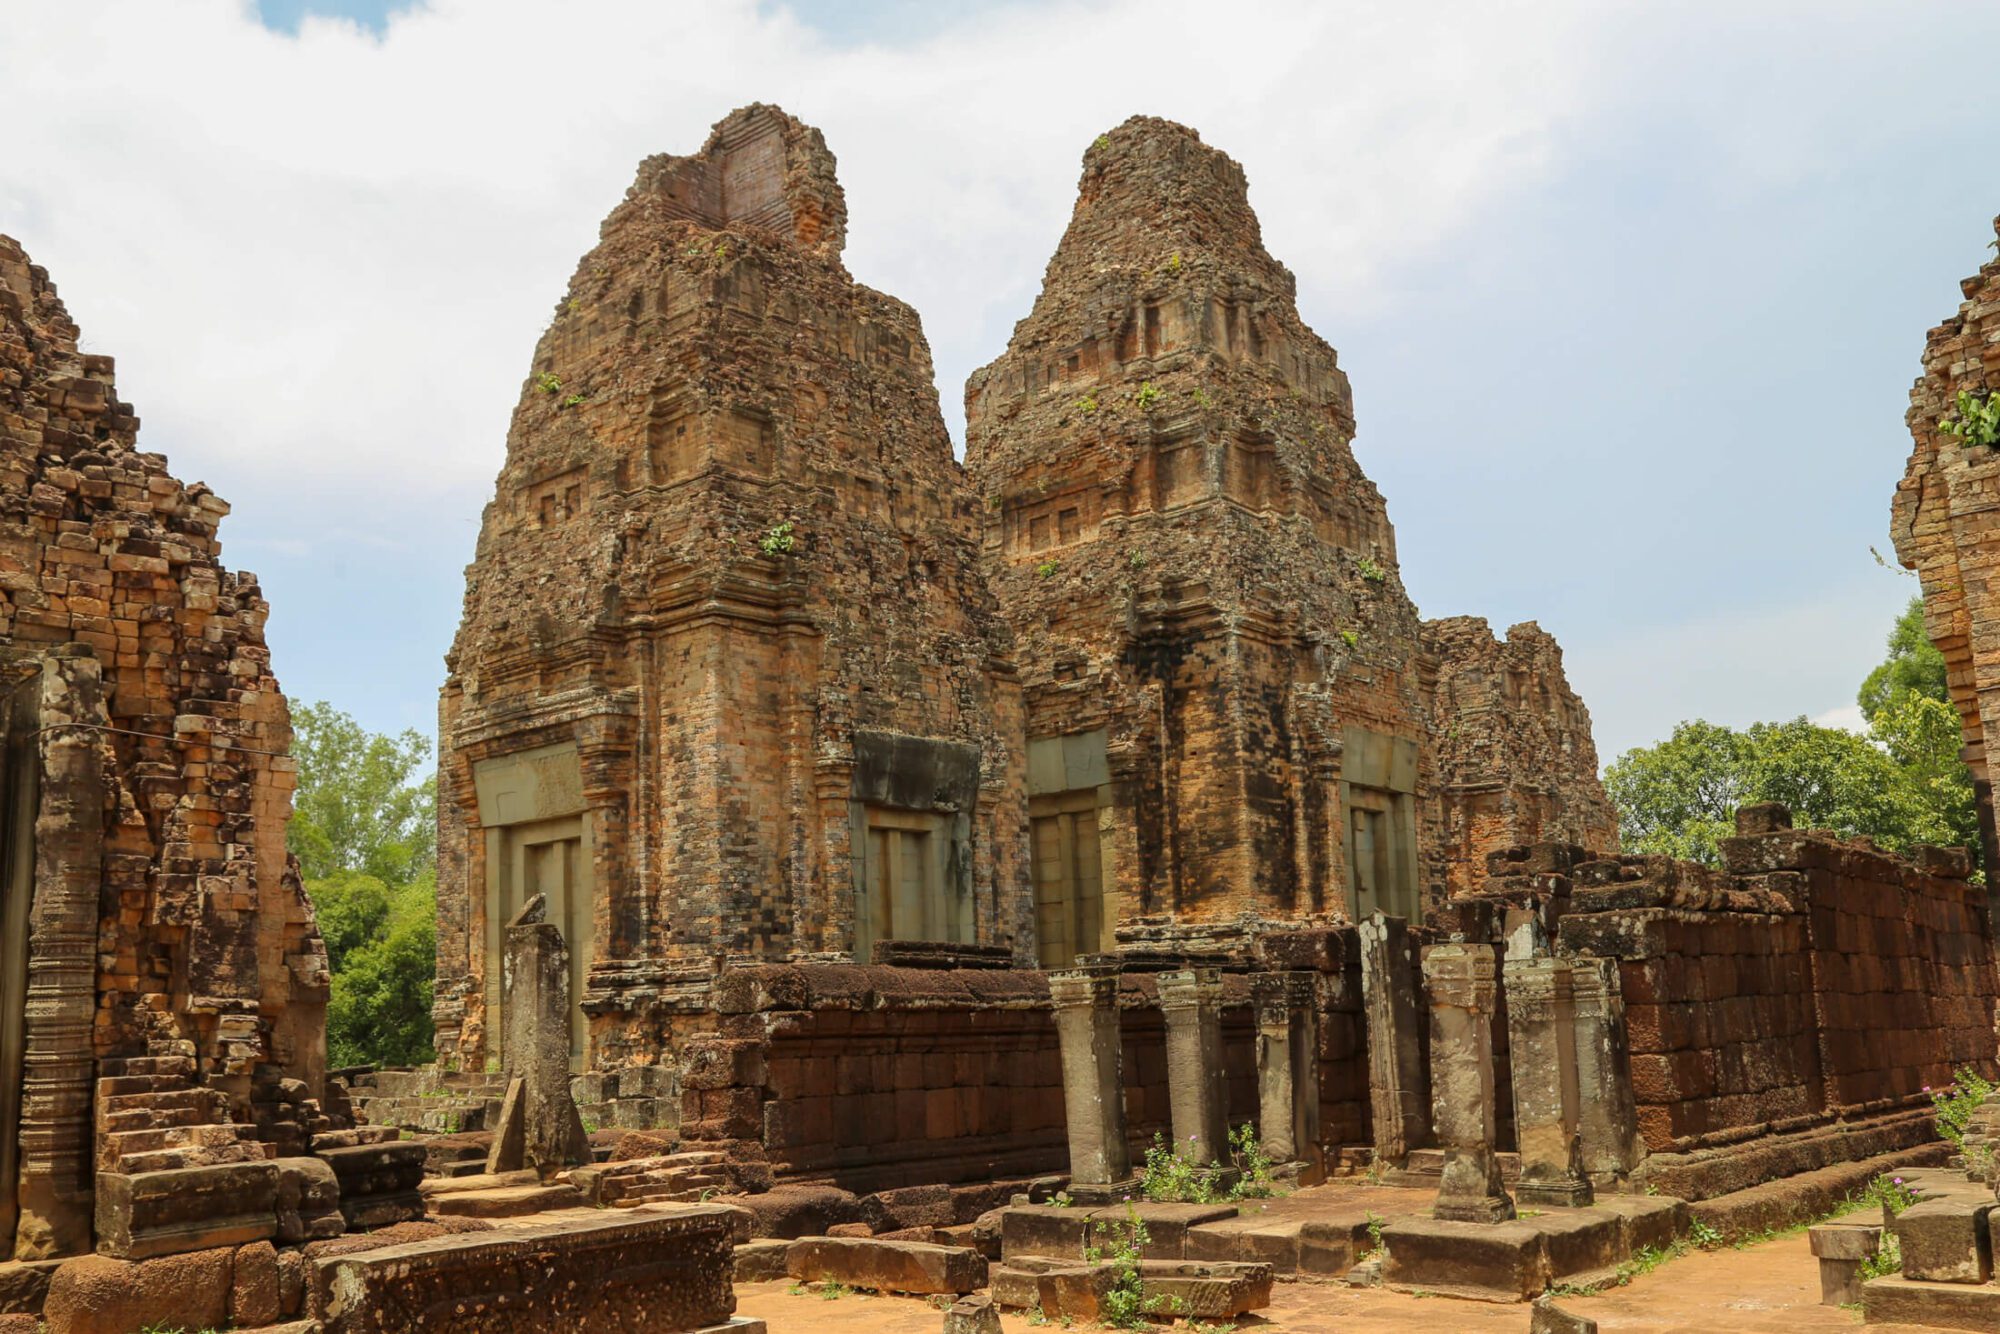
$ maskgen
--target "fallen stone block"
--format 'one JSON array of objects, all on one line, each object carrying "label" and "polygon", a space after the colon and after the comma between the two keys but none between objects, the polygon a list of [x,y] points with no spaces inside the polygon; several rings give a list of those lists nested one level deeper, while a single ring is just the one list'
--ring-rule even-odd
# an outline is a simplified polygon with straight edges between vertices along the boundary
[{"label": "fallen stone block", "polygon": [[483,1218],[517,1217],[555,1209],[582,1207],[585,1203],[583,1195],[571,1185],[552,1184],[503,1187],[494,1189],[454,1192],[432,1196],[427,1203],[431,1211],[438,1214]]},{"label": "fallen stone block", "polygon": [[1535,1299],[1532,1310],[1529,1334],[1597,1334],[1598,1326],[1594,1319],[1577,1315],[1563,1310],[1550,1297],[1544,1295]]},{"label": "fallen stone block", "polygon": [[963,1297],[946,1310],[942,1334],[1001,1334],[1001,1324],[992,1299],[984,1295]]},{"label": "fallen stone block", "polygon": [[1549,1282],[1549,1264],[1543,1231],[1524,1221],[1488,1224],[1405,1217],[1383,1225],[1382,1235],[1387,1254],[1383,1270],[1383,1283],[1401,1290],[1427,1291],[1488,1301],[1519,1302],[1543,1293]]},{"label": "fallen stone block", "polygon": [[50,1334],[127,1334],[150,1327],[201,1329],[223,1327],[228,1323],[234,1248],[216,1248],[135,1261],[88,1255],[62,1263],[51,1277],[43,1315]]},{"label": "fallen stone block", "polygon": [[870,1237],[808,1237],[791,1242],[787,1257],[787,1270],[792,1277],[807,1282],[837,1282],[870,1290],[916,1294],[961,1294],[975,1291],[987,1285],[987,1260],[972,1248],[937,1246],[923,1243],[886,1241]]},{"label": "fallen stone block", "polygon": [[51,1277],[61,1261],[0,1262],[0,1314],[34,1314],[42,1311]]},{"label": "fallen stone block", "polygon": [[630,1331],[703,1331],[718,1326],[749,1334],[762,1322],[728,1322],[732,1311],[730,1220],[720,1209],[696,1207],[674,1214],[618,1214],[607,1219],[492,1230],[330,1257],[314,1263],[312,1310],[328,1334],[382,1334],[419,1329],[429,1334],[492,1334],[496,1331],[562,1331],[566,1334],[626,1334]]},{"label": "fallen stone block", "polygon": [[740,1283],[769,1281],[788,1277],[787,1257],[792,1241],[766,1238],[739,1243],[734,1248],[732,1266],[733,1282]]},{"label": "fallen stone block", "polygon": [[332,1167],[317,1156],[273,1159],[278,1175],[274,1204],[277,1223],[275,1240],[281,1243],[294,1244],[341,1235],[347,1227],[340,1208],[340,1188]]},{"label": "fallen stone block", "polygon": [[1090,1236],[1090,1217],[1088,1212],[1077,1208],[1046,1205],[1016,1205],[999,1211],[1001,1256],[1009,1261],[1019,1256],[1037,1256],[1082,1260]]},{"label": "fallen stone block", "polygon": [[[1269,1305],[1273,1275],[1270,1265],[1223,1261],[1180,1261],[1140,1261],[1137,1273],[1151,1315],[1205,1319],[1232,1318]],[[1119,1283],[1124,1271],[1118,1266],[1023,1256],[991,1268],[991,1295],[996,1304],[1017,1309],[1039,1309],[1044,1317],[1074,1321],[1099,1320],[1105,1299]]]},{"label": "fallen stone block", "polygon": [[274,1237],[278,1226],[275,1208],[279,1172],[271,1161],[223,1164],[134,1174],[98,1173],[96,1181],[95,1208],[99,1254],[134,1260],[170,1254],[234,1246]]},{"label": "fallen stone block", "polygon": [[1985,1220],[1993,1201],[1978,1197],[1953,1196],[1919,1202],[1897,1215],[1893,1227],[1901,1252],[1904,1278],[1949,1283],[1984,1284],[1992,1278],[1992,1253]]}]

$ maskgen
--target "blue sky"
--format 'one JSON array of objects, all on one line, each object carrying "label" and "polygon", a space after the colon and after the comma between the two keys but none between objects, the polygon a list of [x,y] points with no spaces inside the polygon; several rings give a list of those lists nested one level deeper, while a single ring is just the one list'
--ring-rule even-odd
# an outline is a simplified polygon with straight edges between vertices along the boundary
[{"label": "blue sky", "polygon": [[0,174],[0,225],[54,273],[93,350],[114,352],[148,446],[232,500],[225,558],[264,577],[278,675],[295,697],[328,699],[376,727],[430,726],[472,546],[535,338],[641,154],[696,149],[711,122],[742,101],[775,100],[826,130],[850,197],[849,267],[918,307],[934,349],[947,422],[960,435],[964,376],[1003,348],[1067,219],[1083,147],[1136,111],[1181,118],[1245,164],[1270,249],[1299,275],[1301,313],[1338,348],[1355,386],[1358,458],[1387,496],[1406,582],[1424,614],[1539,621],[1560,638],[1606,757],[1664,735],[1681,718],[1840,717],[1914,581],[1875,565],[1909,443],[1902,419],[1926,331],[1957,308],[1959,280],[1988,257],[2000,186],[1989,186],[2000,95],[1975,55],[2000,43],[2000,7],[1969,3],[1436,4],[1418,11],[1324,0],[821,4],[446,0],[410,5],[182,0],[168,20],[144,0],[50,1],[0,51],[0,118],[19,128]]}]

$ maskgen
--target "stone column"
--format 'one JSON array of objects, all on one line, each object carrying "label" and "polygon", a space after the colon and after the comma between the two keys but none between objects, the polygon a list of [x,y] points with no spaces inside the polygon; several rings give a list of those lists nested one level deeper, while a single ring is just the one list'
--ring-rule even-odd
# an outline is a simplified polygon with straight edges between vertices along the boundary
[{"label": "stone column", "polygon": [[1165,1023],[1166,1059],[1172,1130],[1176,1152],[1191,1161],[1203,1165],[1228,1159],[1227,1095],[1221,1028],[1221,981],[1217,969],[1196,968],[1157,975],[1159,1002]]},{"label": "stone column", "polygon": [[1259,1125],[1262,1146],[1273,1163],[1316,1159],[1319,1134],[1319,1083],[1317,1057],[1317,996],[1315,975],[1309,972],[1256,973],[1250,978],[1258,1028]]},{"label": "stone column", "polygon": [[542,920],[546,900],[538,893],[505,930],[503,972],[506,1000],[502,1015],[505,1028],[504,1059],[508,1085],[501,1125],[495,1132],[494,1157],[503,1155],[503,1146],[517,1131],[522,1164],[546,1178],[558,1170],[590,1161],[587,1138],[570,1092],[571,1016],[569,952],[558,927]]},{"label": "stone column", "polygon": [[1072,1182],[1100,1186],[1124,1182],[1130,1174],[1122,1074],[1118,975],[1113,969],[1088,968],[1053,972],[1048,977],[1062,1060],[1066,1119]]},{"label": "stone column", "polygon": [[1578,1130],[1578,1095],[1571,960],[1546,957],[1510,958],[1503,965],[1515,1123],[1522,1169],[1514,1193],[1523,1204],[1575,1208],[1593,1203],[1592,1186],[1582,1168]]},{"label": "stone column", "polygon": [[1637,1127],[1618,960],[1585,956],[1573,959],[1572,980],[1575,1055],[1578,1077],[1578,1125],[1583,1169],[1599,1181],[1629,1177],[1646,1155]]},{"label": "stone column", "polygon": [[1431,1142],[1429,1085],[1422,1057],[1420,1019],[1409,939],[1404,920],[1377,914],[1362,922],[1358,929],[1369,1070],[1374,1148],[1378,1163],[1401,1163],[1410,1150]]},{"label": "stone column", "polygon": [[1423,969],[1430,993],[1432,1017],[1431,1051],[1434,1125],[1446,1156],[1433,1215],[1440,1220],[1492,1223],[1514,1218],[1516,1209],[1503,1184],[1494,1147],[1497,1118],[1493,1033],[1499,990],[1499,964],[1492,947],[1473,943],[1434,946],[1424,952]]}]

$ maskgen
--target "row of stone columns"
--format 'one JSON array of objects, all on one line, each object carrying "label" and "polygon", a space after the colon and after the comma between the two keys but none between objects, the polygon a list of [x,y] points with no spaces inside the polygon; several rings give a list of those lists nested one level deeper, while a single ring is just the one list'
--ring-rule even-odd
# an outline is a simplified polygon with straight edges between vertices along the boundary
[{"label": "row of stone columns", "polygon": [[[1061,970],[1048,976],[1062,1062],[1073,1191],[1122,1185],[1132,1178],[1122,1073],[1119,976],[1113,968]],[[1306,971],[1255,974],[1250,981],[1257,1028],[1257,1064],[1261,1142],[1274,1164],[1309,1158],[1317,1145],[1319,1118],[1316,978]],[[1227,1162],[1230,1152],[1226,1077],[1222,1031],[1222,979],[1215,968],[1196,968],[1156,974],[1159,1004],[1165,1023],[1170,1116],[1173,1137],[1182,1155],[1195,1163]]]},{"label": "row of stone columns", "polygon": [[1502,1185],[1495,1149],[1498,1097],[1495,1078],[1496,1023],[1504,987],[1514,1119],[1521,1164],[1516,1193],[1523,1203],[1559,1207],[1591,1204],[1594,1177],[1600,1181],[1627,1175],[1638,1165],[1639,1150],[1615,960],[1557,958],[1535,952],[1504,960],[1489,944],[1447,944],[1424,951],[1423,969],[1431,1001],[1431,1061],[1436,1135],[1446,1154],[1435,1217],[1463,1221],[1494,1222],[1514,1217],[1514,1203]]}]

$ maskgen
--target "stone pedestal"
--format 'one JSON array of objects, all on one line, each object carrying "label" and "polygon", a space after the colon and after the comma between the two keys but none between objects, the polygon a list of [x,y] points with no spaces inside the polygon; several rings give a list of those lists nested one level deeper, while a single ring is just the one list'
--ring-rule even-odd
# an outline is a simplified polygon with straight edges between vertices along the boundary
[{"label": "stone pedestal", "polygon": [[1593,1203],[1593,1188],[1582,1167],[1578,1131],[1578,1094],[1571,961],[1546,956],[1508,959],[1503,966],[1515,1124],[1522,1168],[1514,1193],[1522,1203],[1536,1206],[1579,1207]]},{"label": "stone pedestal", "polygon": [[1578,1127],[1582,1167],[1597,1182],[1627,1178],[1646,1156],[1638,1130],[1617,959],[1584,957],[1571,960],[1571,984],[1578,1094]]},{"label": "stone pedestal", "polygon": [[1490,945],[1448,944],[1427,949],[1422,960],[1432,1012],[1431,1064],[1434,1126],[1446,1157],[1433,1217],[1443,1221],[1492,1223],[1513,1219],[1516,1209],[1503,1184],[1494,1147],[1497,1119],[1493,1033],[1500,984],[1499,961]]},{"label": "stone pedestal", "polygon": [[1114,970],[1093,968],[1049,973],[1049,985],[1062,1058],[1066,1122],[1072,1183],[1103,1186],[1125,1181],[1130,1174],[1122,1075],[1118,976]]},{"label": "stone pedestal", "polygon": [[1267,1156],[1275,1163],[1318,1160],[1319,1082],[1317,1055],[1318,1016],[1315,974],[1307,972],[1256,973],[1251,980],[1258,1034],[1257,1045],[1260,1139]]},{"label": "stone pedestal", "polygon": [[504,947],[505,1022],[504,1065],[510,1093],[503,1107],[503,1124],[495,1130],[495,1153],[509,1140],[518,1143],[522,1161],[517,1166],[533,1169],[545,1179],[561,1169],[589,1162],[588,1142],[570,1088],[571,1018],[569,952],[557,926],[541,920],[544,902],[538,894],[506,929]]},{"label": "stone pedestal", "polygon": [[1159,1002],[1165,1023],[1165,1043],[1172,1132],[1177,1154],[1195,1163],[1225,1162],[1229,1155],[1226,1087],[1221,1027],[1221,981],[1217,969],[1196,968],[1157,975]]},{"label": "stone pedestal", "polygon": [[1411,1150],[1431,1143],[1430,1097],[1427,1073],[1423,1064],[1414,964],[1404,920],[1375,914],[1358,926],[1368,1056],[1375,1157],[1379,1163],[1400,1163]]}]

